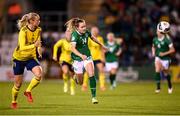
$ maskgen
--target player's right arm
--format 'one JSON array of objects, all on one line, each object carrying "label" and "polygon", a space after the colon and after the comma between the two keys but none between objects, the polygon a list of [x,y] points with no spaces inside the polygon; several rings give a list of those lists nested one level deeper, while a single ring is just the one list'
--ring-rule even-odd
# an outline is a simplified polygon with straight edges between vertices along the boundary
[{"label": "player's right arm", "polygon": [[22,29],[19,34],[19,48],[20,50],[24,50],[33,49],[33,48],[41,46],[41,43],[38,39],[34,44],[26,45],[26,34]]},{"label": "player's right arm", "polygon": [[152,47],[152,56],[155,57],[155,48],[153,44]]},{"label": "player's right arm", "polygon": [[54,45],[53,50],[53,60],[57,61],[57,56],[58,48],[61,47],[63,42],[61,41],[63,40],[60,40]]}]

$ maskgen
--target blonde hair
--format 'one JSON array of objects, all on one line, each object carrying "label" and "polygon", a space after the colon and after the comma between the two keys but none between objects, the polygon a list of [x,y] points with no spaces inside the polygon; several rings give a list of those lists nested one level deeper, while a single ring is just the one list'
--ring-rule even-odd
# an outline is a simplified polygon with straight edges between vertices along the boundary
[{"label": "blonde hair", "polygon": [[29,20],[34,19],[35,19],[35,17],[41,18],[40,17],[37,13],[31,12],[32,13],[28,13],[24,15],[23,15],[21,19],[17,21],[17,25],[19,29],[20,29],[25,26],[29,23]]},{"label": "blonde hair", "polygon": [[66,22],[65,25],[67,29],[71,32],[75,30],[79,25],[79,23],[84,22],[86,21],[83,19],[81,19],[77,17],[78,18],[73,18]]}]

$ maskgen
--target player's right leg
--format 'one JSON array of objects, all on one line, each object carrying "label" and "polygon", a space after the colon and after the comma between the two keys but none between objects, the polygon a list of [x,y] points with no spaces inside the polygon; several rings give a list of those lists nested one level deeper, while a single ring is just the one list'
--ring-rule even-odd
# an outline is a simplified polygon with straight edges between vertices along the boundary
[{"label": "player's right leg", "polygon": [[81,87],[82,91],[87,91],[88,81],[88,75],[86,71],[84,74],[84,75],[82,89]]},{"label": "player's right leg", "polygon": [[84,62],[82,61],[74,61],[73,64],[74,73],[75,73],[73,77],[74,81],[78,84],[82,85],[83,83],[83,72],[84,66],[83,68]]},{"label": "player's right leg", "polygon": [[159,60],[155,60],[155,76],[156,84],[156,88],[155,93],[159,93],[161,88],[160,87],[160,79],[161,81],[160,73],[162,66],[160,61]]},{"label": "player's right leg", "polygon": [[12,98],[11,107],[12,109],[16,109],[17,107],[17,99],[20,88],[22,84],[22,80],[23,76],[21,75],[15,75],[15,80],[14,85],[12,89]]},{"label": "player's right leg", "polygon": [[13,60],[13,70],[15,77],[14,75],[15,80],[14,81],[14,85],[12,89],[12,98],[11,107],[12,109],[16,109],[18,107],[17,104],[17,99],[20,88],[22,84],[23,79],[23,75],[25,66],[25,62],[16,60]]}]

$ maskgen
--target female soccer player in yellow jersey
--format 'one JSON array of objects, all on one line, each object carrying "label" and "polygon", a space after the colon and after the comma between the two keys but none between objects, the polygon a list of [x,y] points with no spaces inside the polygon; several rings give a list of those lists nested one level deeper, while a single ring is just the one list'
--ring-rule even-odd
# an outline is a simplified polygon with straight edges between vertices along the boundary
[{"label": "female soccer player in yellow jersey", "polygon": [[71,63],[72,65],[71,52],[71,46],[70,42],[71,36],[71,32],[68,30],[66,30],[65,35],[66,37],[62,39],[59,40],[54,46],[53,54],[53,58],[56,62],[57,60],[57,56],[58,48],[61,48],[61,54],[59,60],[60,65],[61,63],[63,73],[64,87],[64,91],[65,93],[68,92],[68,80],[70,79],[71,86],[70,89],[70,94],[73,95],[75,94],[75,80],[74,82],[73,78],[69,78],[73,76],[73,71],[72,67]]},{"label": "female soccer player in yellow jersey", "polygon": [[[14,85],[12,89],[12,99],[11,108],[16,109],[17,107],[17,98],[20,88],[22,84],[23,78],[24,69],[26,66],[26,69],[31,71],[34,75],[29,85],[25,91],[24,94],[27,98],[28,102],[33,102],[32,94],[31,93],[32,89],[36,87],[40,82],[42,75],[42,69],[36,57],[41,57],[41,29],[39,26],[40,21],[40,17],[38,14],[34,13],[27,13],[29,14],[25,14],[18,22],[19,31],[18,44],[13,53],[13,59],[12,57],[13,63],[13,71],[15,76],[15,80]],[[38,51],[38,56],[37,56],[36,51]]]},{"label": "female soccer player in yellow jersey", "polygon": [[[99,76],[100,89],[101,91],[105,91],[106,87],[105,89],[105,76],[104,71],[105,57],[104,52],[100,45],[96,43],[90,39],[89,38],[88,45],[88,46],[90,50],[94,64],[97,67]],[[91,28],[91,32],[93,36],[97,38],[99,41],[100,42],[103,44],[104,44],[104,42],[103,38],[99,35],[99,31],[98,27],[95,26]],[[83,85],[82,86],[82,90],[85,91],[87,90],[88,76],[86,72],[84,75]]]},{"label": "female soccer player in yellow jersey", "polygon": [[89,77],[89,80],[92,97],[92,103],[97,105],[98,101],[96,98],[96,80],[94,74],[94,66],[90,52],[90,51],[88,47],[88,42],[89,38],[90,38],[100,45],[100,46],[106,50],[108,49],[102,44],[86,29],[86,25],[85,20],[78,18],[74,18],[70,20],[66,23],[67,28],[72,32],[71,37],[72,52],[71,56],[73,61],[73,66],[75,74],[76,75],[75,78],[80,85],[84,84],[83,83],[83,75],[84,69],[85,69]]}]

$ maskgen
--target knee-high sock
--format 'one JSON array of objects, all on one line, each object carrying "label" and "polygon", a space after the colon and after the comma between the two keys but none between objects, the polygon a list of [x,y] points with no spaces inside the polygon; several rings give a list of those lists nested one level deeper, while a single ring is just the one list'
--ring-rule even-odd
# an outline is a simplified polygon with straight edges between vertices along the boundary
[{"label": "knee-high sock", "polygon": [[168,84],[168,88],[172,88],[171,77],[168,73],[168,75],[166,77]]},{"label": "knee-high sock", "polygon": [[63,74],[64,88],[65,86],[68,87],[68,75],[67,74]]},{"label": "knee-high sock", "polygon": [[155,77],[156,82],[157,86],[157,89],[160,89],[160,78],[161,80],[160,73],[158,72],[156,72]]},{"label": "knee-high sock", "polygon": [[109,78],[110,80],[111,85],[113,85],[113,84],[115,80],[116,75],[114,74],[110,74]]},{"label": "knee-high sock", "polygon": [[71,91],[75,91],[75,83],[74,79],[71,78],[70,80],[71,86],[71,88],[70,86]]},{"label": "knee-high sock", "polygon": [[84,74],[83,83],[83,85],[81,86],[87,87],[88,81],[88,75],[86,71]]},{"label": "knee-high sock", "polygon": [[105,87],[105,77],[104,73],[101,73],[100,71],[99,75],[99,79],[100,87]]},{"label": "knee-high sock", "polygon": [[89,81],[91,93],[92,97],[96,97],[96,81],[95,76],[91,76],[93,77],[89,77]]},{"label": "knee-high sock", "polygon": [[34,79],[33,77],[27,89],[26,90],[27,92],[31,92],[33,88],[34,88],[40,83],[40,79],[39,81],[35,76]]},{"label": "knee-high sock", "polygon": [[17,102],[17,98],[19,91],[20,88],[19,88],[14,85],[12,89],[12,103],[16,103]]}]

